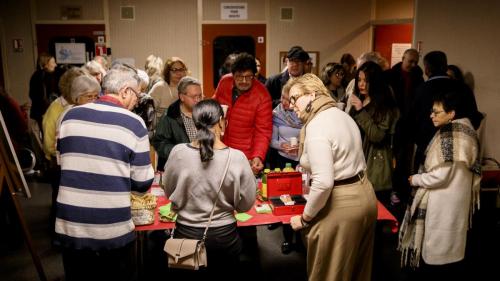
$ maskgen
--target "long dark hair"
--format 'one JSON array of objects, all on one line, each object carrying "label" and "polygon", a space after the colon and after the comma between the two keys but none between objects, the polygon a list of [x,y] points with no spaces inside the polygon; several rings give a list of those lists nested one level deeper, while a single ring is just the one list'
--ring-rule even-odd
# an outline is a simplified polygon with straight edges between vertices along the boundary
[{"label": "long dark hair", "polygon": [[192,116],[193,116],[193,120],[197,129],[197,139],[199,143],[200,148],[199,148],[201,160],[202,162],[206,162],[212,159],[214,154],[213,147],[215,139],[215,134],[211,131],[209,129],[219,122],[219,121],[223,115],[223,111],[221,107],[218,102],[212,99],[204,100],[199,102],[194,106]]},{"label": "long dark hair", "polygon": [[384,76],[382,68],[376,63],[371,61],[367,61],[357,70],[355,78],[355,86],[354,93],[360,98],[360,91],[358,86],[359,74],[362,70],[365,75],[366,82],[368,87],[368,94],[370,98],[370,103],[372,103],[375,109],[374,118],[375,122],[381,122],[387,112],[395,110],[397,105],[391,89]]}]

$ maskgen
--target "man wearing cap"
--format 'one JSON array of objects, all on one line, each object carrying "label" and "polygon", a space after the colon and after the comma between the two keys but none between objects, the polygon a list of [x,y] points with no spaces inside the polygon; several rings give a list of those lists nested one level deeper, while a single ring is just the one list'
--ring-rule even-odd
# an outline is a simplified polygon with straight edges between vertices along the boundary
[{"label": "man wearing cap", "polygon": [[282,88],[291,77],[295,78],[301,76],[305,73],[305,64],[310,58],[308,54],[302,47],[298,46],[293,46],[288,52],[286,58],[286,63],[287,67],[285,71],[279,74],[270,77],[266,82],[266,86],[271,96],[273,103],[272,107],[274,108],[280,103],[281,93]]}]

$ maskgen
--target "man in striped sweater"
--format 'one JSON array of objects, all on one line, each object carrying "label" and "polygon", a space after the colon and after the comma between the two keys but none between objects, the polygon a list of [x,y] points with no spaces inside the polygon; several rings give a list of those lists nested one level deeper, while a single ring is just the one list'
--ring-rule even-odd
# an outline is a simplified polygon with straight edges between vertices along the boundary
[{"label": "man in striped sweater", "polygon": [[60,156],[61,172],[60,190],[57,199],[57,215],[55,227],[57,240],[63,248],[63,263],[67,280],[129,280],[133,278],[134,225],[131,219],[130,200],[130,190],[145,192],[152,185],[153,171],[149,155],[149,141],[146,127],[142,119],[130,111],[135,107],[139,93],[139,78],[133,69],[122,67],[110,70],[103,80],[105,95],[95,102],[72,108],[62,117],[58,139],[58,151]]}]

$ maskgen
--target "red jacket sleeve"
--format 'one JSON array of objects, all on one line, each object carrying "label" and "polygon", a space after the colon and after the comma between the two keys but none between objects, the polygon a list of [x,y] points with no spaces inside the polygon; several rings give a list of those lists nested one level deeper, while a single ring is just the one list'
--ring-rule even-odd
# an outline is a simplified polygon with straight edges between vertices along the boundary
[{"label": "red jacket sleeve", "polygon": [[213,98],[220,104],[226,104],[230,106],[231,106],[231,90],[233,82],[231,74],[226,74],[228,75],[223,76],[219,82],[215,91],[214,94]]},{"label": "red jacket sleeve", "polygon": [[253,137],[253,150],[251,154],[253,158],[258,157],[264,162],[266,155],[270,142],[272,134],[273,125],[272,124],[272,101],[270,95],[267,90],[264,86],[261,87],[259,87],[259,91],[262,91],[261,97],[261,101],[257,107],[255,122],[255,129]]}]

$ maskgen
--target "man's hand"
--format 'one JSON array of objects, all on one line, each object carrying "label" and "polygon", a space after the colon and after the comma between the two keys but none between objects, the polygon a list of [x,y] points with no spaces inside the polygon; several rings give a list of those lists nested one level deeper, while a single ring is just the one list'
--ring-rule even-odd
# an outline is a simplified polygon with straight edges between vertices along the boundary
[{"label": "man's hand", "polygon": [[262,170],[264,166],[261,159],[258,157],[254,157],[250,162],[251,167],[254,174],[256,175]]}]

